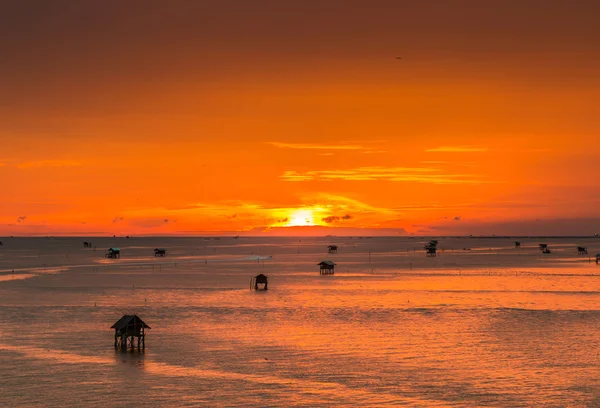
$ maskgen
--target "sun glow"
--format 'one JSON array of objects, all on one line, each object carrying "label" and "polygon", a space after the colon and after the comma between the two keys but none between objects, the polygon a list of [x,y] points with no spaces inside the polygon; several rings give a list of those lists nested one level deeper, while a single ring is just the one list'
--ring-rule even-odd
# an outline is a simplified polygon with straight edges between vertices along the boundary
[{"label": "sun glow", "polygon": [[312,211],[307,209],[301,209],[297,210],[290,214],[289,219],[287,226],[311,226],[315,225],[314,220],[314,216]]}]

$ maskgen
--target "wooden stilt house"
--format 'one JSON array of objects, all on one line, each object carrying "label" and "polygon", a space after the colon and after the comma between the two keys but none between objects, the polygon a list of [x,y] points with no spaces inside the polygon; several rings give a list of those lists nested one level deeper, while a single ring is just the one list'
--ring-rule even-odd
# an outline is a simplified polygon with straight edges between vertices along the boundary
[{"label": "wooden stilt house", "polygon": [[318,264],[319,267],[320,265],[320,274],[323,275],[331,275],[335,273],[335,268],[336,264],[334,262],[330,261],[323,261]]},{"label": "wooden stilt house", "polygon": [[127,350],[128,347],[135,348],[135,341],[137,338],[137,348],[141,349],[145,348],[145,329],[150,329],[150,327],[140,318],[136,315],[125,315],[110,327],[115,329],[114,347],[123,350]]},{"label": "wooden stilt house", "polygon": [[120,249],[118,248],[109,248],[107,253],[105,254],[105,258],[117,259],[120,258]]},{"label": "wooden stilt house", "polygon": [[251,279],[250,285],[251,289],[258,290],[259,290],[259,285],[262,285],[262,290],[268,290],[268,277],[263,274],[260,274]]}]

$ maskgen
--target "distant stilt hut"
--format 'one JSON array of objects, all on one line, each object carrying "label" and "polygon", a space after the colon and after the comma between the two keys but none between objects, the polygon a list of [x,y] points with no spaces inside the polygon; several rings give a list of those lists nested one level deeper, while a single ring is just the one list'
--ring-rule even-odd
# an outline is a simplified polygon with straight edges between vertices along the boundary
[{"label": "distant stilt hut", "polygon": [[3,246],[4,245],[2,241],[0,241],[0,246]]},{"label": "distant stilt hut", "polygon": [[268,290],[268,278],[265,274],[260,274],[251,279],[250,286],[250,288],[255,290],[259,290],[259,285],[263,285],[262,290]]},{"label": "distant stilt hut", "polygon": [[428,244],[425,245],[426,255],[428,257],[436,257],[437,255],[437,247],[438,241],[436,240],[430,240]]},{"label": "distant stilt hut", "polygon": [[120,258],[120,249],[118,248],[109,248],[107,253],[105,254],[105,258],[117,259]]},{"label": "distant stilt hut", "polygon": [[165,257],[166,255],[166,249],[162,248],[158,248],[154,249],[154,256],[157,257]]},{"label": "distant stilt hut", "polygon": [[329,245],[328,248],[328,253],[330,254],[337,253],[338,249],[337,245]]},{"label": "distant stilt hut", "polygon": [[578,249],[578,254],[581,255],[588,254],[587,249],[588,248],[579,246]]},{"label": "distant stilt hut", "polygon": [[149,329],[151,328],[136,315],[125,315],[110,327],[115,329],[115,334],[114,347],[123,350],[127,350],[128,347],[135,348],[135,338],[137,338],[137,349],[145,348],[145,329]]},{"label": "distant stilt hut", "polygon": [[336,265],[334,262],[330,261],[323,261],[318,264],[319,267],[320,265],[320,274],[323,275],[330,275],[334,274]]},{"label": "distant stilt hut", "polygon": [[515,241],[514,244],[515,244],[515,248],[519,248],[521,247],[521,243],[517,241]]},{"label": "distant stilt hut", "polygon": [[539,244],[539,249],[543,252],[544,250],[548,249],[548,244]]},{"label": "distant stilt hut", "polygon": [[598,265],[600,262],[600,253],[598,254],[596,254],[596,264]]},{"label": "distant stilt hut", "polygon": [[84,242],[83,243],[84,248],[90,248],[92,247],[92,243],[90,242],[86,242],[88,241]]}]

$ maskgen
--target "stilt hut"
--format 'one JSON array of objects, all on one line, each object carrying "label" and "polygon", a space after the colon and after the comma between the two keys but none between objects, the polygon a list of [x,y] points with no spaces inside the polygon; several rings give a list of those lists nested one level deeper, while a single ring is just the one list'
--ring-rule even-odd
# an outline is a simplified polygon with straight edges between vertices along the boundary
[{"label": "stilt hut", "polygon": [[319,267],[320,265],[320,274],[323,275],[330,275],[334,274],[336,265],[334,262],[330,261],[323,261],[318,264]]},{"label": "stilt hut", "polygon": [[544,250],[548,249],[548,244],[539,244],[539,249],[543,252]]},{"label": "stilt hut", "polygon": [[521,243],[517,241],[515,241],[514,244],[517,249],[521,247]]},{"label": "stilt hut", "polygon": [[90,242],[86,242],[88,241],[84,242],[83,243],[84,248],[90,248],[92,247],[92,243]]},{"label": "stilt hut", "polygon": [[260,274],[251,279],[250,287],[254,289],[255,290],[259,290],[259,285],[263,285],[262,290],[268,290],[268,278],[265,274]]},{"label": "stilt hut", "polygon": [[338,249],[337,245],[329,245],[328,248],[328,253],[331,254],[337,253]]},{"label": "stilt hut", "polygon": [[162,248],[158,248],[154,249],[154,256],[157,257],[165,257],[166,255],[166,249]]},{"label": "stilt hut", "polygon": [[107,253],[105,254],[105,258],[117,259],[120,258],[120,249],[118,248],[109,248]]},{"label": "stilt hut", "polygon": [[125,315],[117,321],[111,328],[115,329],[114,347],[123,350],[127,350],[128,347],[135,348],[135,340],[137,337],[137,349],[145,348],[145,329],[150,329],[150,327],[140,318],[136,315]]},{"label": "stilt hut", "polygon": [[3,246],[4,245],[2,241],[0,241],[0,246]]},{"label": "stilt hut", "polygon": [[578,249],[578,253],[579,255],[583,255],[588,253],[586,247],[583,247],[579,246]]},{"label": "stilt hut", "polygon": [[600,262],[600,253],[598,254],[596,254],[596,264],[598,265]]},{"label": "stilt hut", "polygon": [[432,240],[427,244],[425,245],[426,255],[428,257],[436,257],[437,255],[437,245],[438,241],[436,240]]}]

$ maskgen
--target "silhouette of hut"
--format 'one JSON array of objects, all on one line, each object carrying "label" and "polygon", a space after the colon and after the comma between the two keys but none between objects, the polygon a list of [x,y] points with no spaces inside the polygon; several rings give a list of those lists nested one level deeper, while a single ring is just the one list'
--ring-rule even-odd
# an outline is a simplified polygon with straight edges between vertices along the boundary
[{"label": "silhouette of hut", "polygon": [[539,249],[543,252],[544,250],[548,249],[548,244],[539,244]]},{"label": "silhouette of hut", "polygon": [[86,242],[83,242],[84,249],[85,248],[90,248],[92,247],[92,243],[90,242],[84,241]]},{"label": "silhouette of hut", "polygon": [[519,248],[521,247],[521,243],[517,241],[515,241],[514,244],[515,244],[515,248]]},{"label": "silhouette of hut", "polygon": [[323,275],[329,275],[334,274],[336,265],[334,262],[330,261],[323,261],[316,265],[320,266],[320,274]]},{"label": "silhouette of hut", "polygon": [[260,274],[251,279],[251,284],[250,282],[251,289],[254,288],[254,290],[259,290],[259,284],[263,286],[262,290],[268,290],[268,278],[265,274]]},{"label": "silhouette of hut", "polygon": [[431,257],[436,257],[437,255],[437,247],[438,241],[436,240],[431,240],[424,247],[426,251],[426,256]]},{"label": "silhouette of hut", "polygon": [[551,254],[551,250],[547,247],[545,247],[542,251],[543,254]]},{"label": "silhouette of hut", "polygon": [[0,241],[0,246],[3,246],[4,245],[2,241]]},{"label": "silhouette of hut", "polygon": [[329,245],[328,248],[328,253],[330,254],[337,253],[338,248],[337,245]]},{"label": "silhouette of hut", "polygon": [[154,256],[157,257],[162,257],[166,256],[166,249],[162,248],[158,248],[154,249]]},{"label": "silhouette of hut", "polygon": [[596,264],[598,265],[600,262],[600,253],[596,254]]},{"label": "silhouette of hut", "polygon": [[109,258],[114,259],[120,258],[120,249],[118,248],[109,248],[107,253],[105,254],[105,258]]},{"label": "silhouette of hut", "polygon": [[578,246],[578,254],[581,255],[589,253],[587,252],[587,248],[585,247]]},{"label": "silhouette of hut", "polygon": [[135,348],[134,339],[137,338],[137,349],[145,348],[145,329],[150,329],[150,327],[140,318],[136,315],[125,315],[110,327],[115,329],[115,334],[114,347],[125,351],[128,347]]}]

